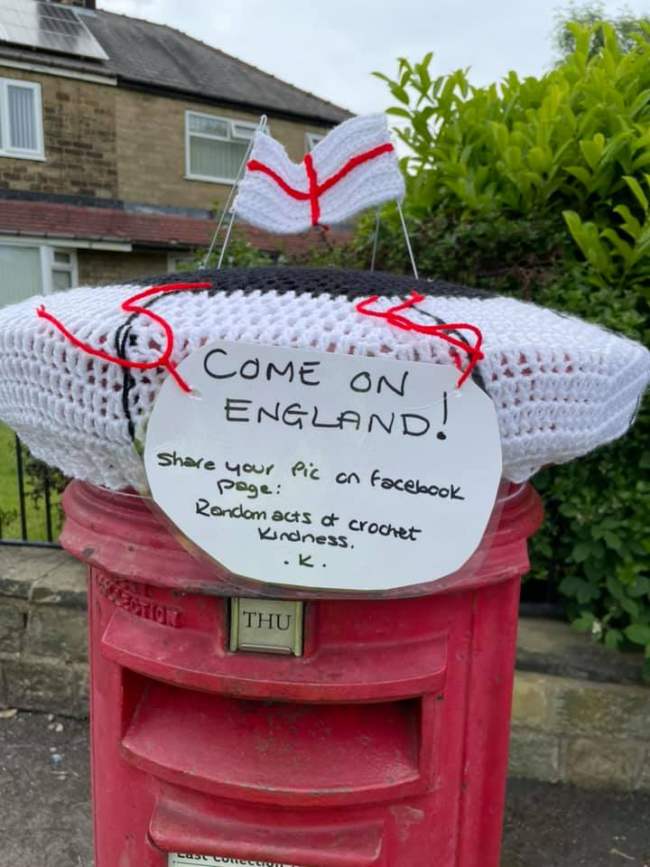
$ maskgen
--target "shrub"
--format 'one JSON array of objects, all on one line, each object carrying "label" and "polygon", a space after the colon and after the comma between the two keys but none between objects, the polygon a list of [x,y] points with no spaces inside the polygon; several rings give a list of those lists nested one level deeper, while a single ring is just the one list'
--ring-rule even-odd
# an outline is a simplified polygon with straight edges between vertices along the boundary
[{"label": "shrub", "polygon": [[[382,76],[397,104],[388,110],[399,122],[397,133],[409,151],[403,162],[408,191],[405,212],[421,273],[477,285],[573,313],[638,339],[647,341],[650,259],[650,44],[643,26],[622,42],[613,27],[599,22],[591,27],[569,25],[572,49],[553,70],[541,77],[521,79],[512,71],[501,84],[474,88],[463,70],[433,78],[430,53],[419,64],[400,58],[396,78]],[[556,582],[570,620],[613,648],[644,647],[650,676],[650,486],[642,476],[650,465],[648,412],[641,412],[630,435],[577,462],[543,471],[534,480],[544,499],[548,518],[532,544],[533,577]],[[376,266],[390,270],[408,272],[409,264],[399,222],[392,206],[383,210]],[[371,215],[361,221],[352,244],[328,257],[319,254],[311,260],[369,266],[375,222]]]}]

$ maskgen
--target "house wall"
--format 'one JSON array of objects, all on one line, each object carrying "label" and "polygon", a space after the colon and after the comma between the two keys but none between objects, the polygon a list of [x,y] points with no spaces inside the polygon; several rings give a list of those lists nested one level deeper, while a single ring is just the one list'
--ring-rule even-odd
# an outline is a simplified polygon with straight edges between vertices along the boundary
[{"label": "house wall", "polygon": [[[154,204],[209,208],[218,203],[224,203],[231,190],[231,185],[186,179],[185,124],[185,112],[189,110],[255,123],[259,120],[259,114],[121,89],[117,93],[116,112],[117,146],[119,166],[119,197],[128,200],[147,202]],[[304,155],[306,148],[305,137],[307,132],[325,132],[329,128],[313,124],[309,125],[270,117],[269,122],[272,135],[284,144],[291,158],[298,162]]]},{"label": "house wall", "polygon": [[0,157],[0,187],[13,190],[109,198],[116,198],[118,194],[118,173],[115,116],[116,87],[72,79],[40,74],[3,66],[0,58],[0,77],[41,83],[45,161]]},{"label": "house wall", "polygon": [[[0,156],[0,188],[15,190],[113,199],[164,206],[210,208],[226,199],[231,186],[186,179],[185,112],[191,110],[252,122],[259,120],[257,114],[145,93],[107,85],[5,67],[0,58],[0,77],[40,82],[42,94],[45,161]],[[305,153],[305,132],[324,132],[328,127],[270,118],[271,133],[286,146],[291,157],[298,162]]]},{"label": "house wall", "polygon": [[168,257],[166,251],[142,252],[138,251],[130,252],[118,252],[83,250],[79,250],[77,254],[79,285],[97,285],[113,283],[124,283],[139,277],[162,275],[168,272]]}]

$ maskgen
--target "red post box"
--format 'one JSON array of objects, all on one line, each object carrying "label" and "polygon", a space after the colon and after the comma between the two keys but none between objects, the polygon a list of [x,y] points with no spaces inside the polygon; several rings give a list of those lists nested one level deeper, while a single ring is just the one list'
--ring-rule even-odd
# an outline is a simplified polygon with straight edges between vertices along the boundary
[{"label": "red post box", "polygon": [[541,503],[530,485],[505,485],[499,499],[500,517],[478,570],[417,588],[418,597],[397,590],[380,598],[293,591],[261,584],[235,586],[219,569],[190,555],[141,498],[74,482],[66,489],[63,546],[90,566],[90,611],[92,759],[96,867],[178,867],[195,864],[273,864],[306,867],[498,867],[501,836],[520,577],[528,569],[527,540],[541,521]]}]

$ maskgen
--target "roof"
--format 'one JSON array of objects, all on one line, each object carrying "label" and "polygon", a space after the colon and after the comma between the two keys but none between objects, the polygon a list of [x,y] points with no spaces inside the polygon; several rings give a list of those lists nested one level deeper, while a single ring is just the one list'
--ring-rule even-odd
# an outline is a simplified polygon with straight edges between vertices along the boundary
[{"label": "roof", "polygon": [[326,124],[335,124],[351,116],[349,111],[294,86],[171,27],[100,10],[77,9],[84,22],[109,56],[108,61],[95,61],[0,43],[0,55],[85,72],[113,76],[122,84],[162,90],[258,110],[290,115]]},{"label": "roof", "polygon": [[[209,244],[216,227],[216,222],[210,219],[159,213],[129,212],[119,208],[93,207],[35,201],[3,200],[0,210],[0,234],[63,240],[79,240],[130,243],[134,245],[169,249],[205,247]],[[316,238],[313,233],[290,236],[277,236],[249,227],[241,226],[241,232],[258,248],[268,250],[285,250],[290,253],[299,253],[313,246]],[[331,235],[334,241],[348,237],[346,230],[332,230]]]}]

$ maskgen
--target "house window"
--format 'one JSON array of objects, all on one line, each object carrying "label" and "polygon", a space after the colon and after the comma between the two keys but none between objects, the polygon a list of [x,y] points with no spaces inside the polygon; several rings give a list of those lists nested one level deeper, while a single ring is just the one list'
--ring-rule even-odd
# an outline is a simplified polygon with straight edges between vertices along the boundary
[{"label": "house window", "polygon": [[42,121],[41,89],[38,83],[27,82],[0,78],[0,156],[6,156],[31,159],[44,159]]},{"label": "house window", "polygon": [[0,244],[0,307],[21,301],[33,295],[40,294],[43,288],[40,251],[39,247],[13,246]]},{"label": "house window", "polygon": [[305,135],[306,149],[308,153],[321,141],[325,138],[325,134],[315,133],[311,132],[307,132]]},{"label": "house window", "polygon": [[45,270],[50,274],[50,289],[53,291],[65,290],[73,287],[76,281],[76,256],[75,251],[51,248],[45,248],[50,261],[45,263]]},{"label": "house window", "polygon": [[257,125],[215,116],[187,111],[186,116],[186,174],[188,178],[216,182],[233,183],[238,177]]},{"label": "house window", "polygon": [[44,245],[32,244],[22,245],[0,242],[0,307],[21,301],[34,295],[45,294],[73,287],[77,282],[77,258],[75,249],[56,248]]}]

